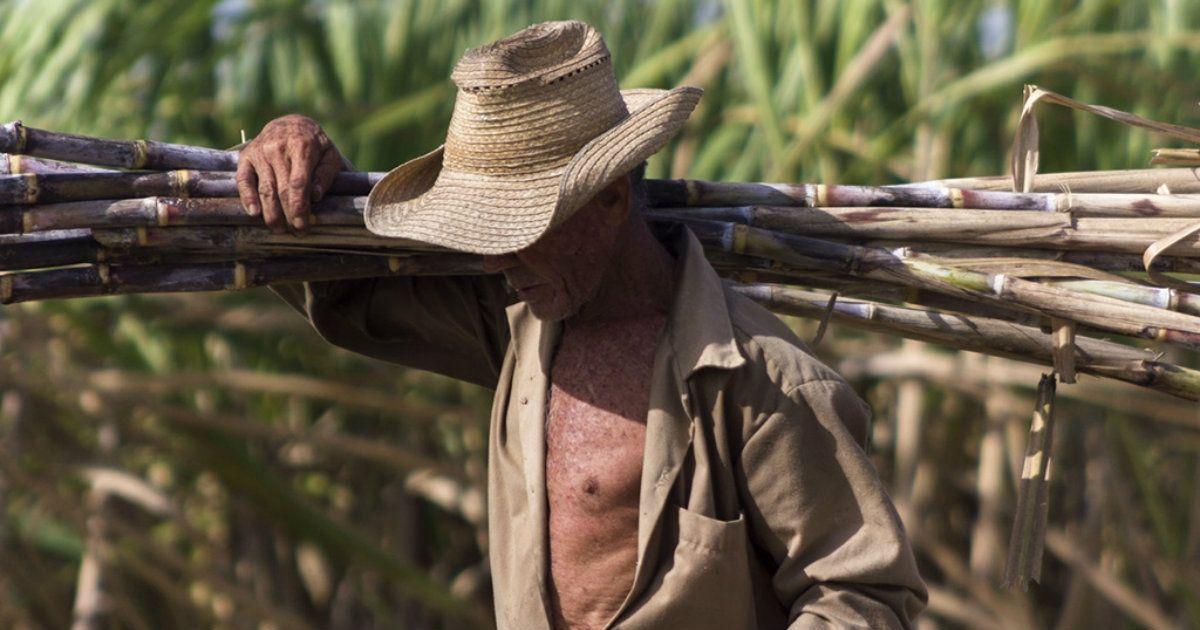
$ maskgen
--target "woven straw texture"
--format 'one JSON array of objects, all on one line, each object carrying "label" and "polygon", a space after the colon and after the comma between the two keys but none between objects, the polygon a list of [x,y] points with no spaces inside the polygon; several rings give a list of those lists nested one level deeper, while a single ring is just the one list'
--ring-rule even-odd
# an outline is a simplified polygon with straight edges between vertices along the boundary
[{"label": "woven straw texture", "polygon": [[365,213],[366,226],[375,234],[417,240],[457,250],[483,254],[500,254],[520,250],[566,219],[600,189],[662,148],[680,129],[700,99],[700,88],[619,90],[607,48],[597,31],[580,21],[539,23],[491,44],[468,51],[458,63],[451,77],[459,88],[445,144],[433,151],[399,166],[386,175],[370,193]]}]

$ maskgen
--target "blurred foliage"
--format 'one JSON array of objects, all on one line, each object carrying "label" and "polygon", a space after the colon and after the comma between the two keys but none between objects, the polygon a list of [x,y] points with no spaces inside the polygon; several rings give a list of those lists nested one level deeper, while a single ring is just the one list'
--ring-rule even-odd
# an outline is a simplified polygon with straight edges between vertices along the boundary
[{"label": "blurred foliage", "polygon": [[[232,146],[277,115],[299,111],[317,118],[360,169],[384,170],[439,144],[454,100],[449,71],[462,51],[543,19],[584,18],[604,33],[626,87],[701,85],[707,94],[679,140],[652,160],[649,174],[717,179],[877,183],[1004,172],[1023,82],[1170,122],[1197,125],[1200,4],[1181,0],[1006,0],[725,0],[449,0],[441,1],[237,0],[0,0],[0,119],[78,133]],[[489,391],[367,360],[333,348],[266,291],[240,294],[109,298],[28,305],[0,312],[0,627],[158,628],[457,627],[488,624],[490,600],[481,494]],[[877,412],[873,455],[905,518],[932,590],[928,627],[1200,626],[1200,410],[1096,380],[1064,388],[1044,584],[1027,594],[996,590],[1037,371],[838,328],[820,346],[823,358],[844,371]],[[1042,171],[1140,167],[1161,139],[1081,114],[1044,110]],[[811,336],[812,322],[793,322]]]}]

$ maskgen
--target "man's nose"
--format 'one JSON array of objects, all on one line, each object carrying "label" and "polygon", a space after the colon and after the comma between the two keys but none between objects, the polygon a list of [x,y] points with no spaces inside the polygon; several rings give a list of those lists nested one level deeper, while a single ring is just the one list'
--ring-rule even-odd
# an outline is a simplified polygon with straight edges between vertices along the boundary
[{"label": "man's nose", "polygon": [[485,273],[499,273],[516,266],[519,262],[515,254],[509,253],[498,255],[487,255],[483,256],[483,268]]}]

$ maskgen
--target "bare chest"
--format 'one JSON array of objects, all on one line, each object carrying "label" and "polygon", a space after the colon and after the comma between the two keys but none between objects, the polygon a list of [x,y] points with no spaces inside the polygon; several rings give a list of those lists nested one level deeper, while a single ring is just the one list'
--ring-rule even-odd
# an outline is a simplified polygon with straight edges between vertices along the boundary
[{"label": "bare chest", "polygon": [[573,497],[581,509],[604,508],[631,498],[636,503],[644,444],[652,367],[661,320],[652,320],[622,327],[564,334],[553,362],[546,431],[548,499]]},{"label": "bare chest", "polygon": [[555,622],[557,628],[599,627],[617,611],[632,584],[636,561],[639,496],[653,361],[662,320],[652,320],[614,330],[590,330],[575,334],[564,333],[553,363],[546,433],[546,486],[547,490],[550,576]]}]

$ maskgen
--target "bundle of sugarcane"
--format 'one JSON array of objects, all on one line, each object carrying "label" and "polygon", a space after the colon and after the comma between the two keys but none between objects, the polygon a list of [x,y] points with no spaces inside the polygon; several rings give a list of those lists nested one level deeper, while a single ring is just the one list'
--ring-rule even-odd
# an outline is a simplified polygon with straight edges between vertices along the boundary
[{"label": "bundle of sugarcane", "polygon": [[[1027,92],[1009,177],[944,180],[886,187],[649,180],[650,220],[685,223],[698,236],[715,268],[732,282],[735,290],[780,313],[819,319],[818,340],[829,321],[952,347],[1052,366],[1057,377],[1070,383],[1076,371],[1129,382],[1192,401],[1200,401],[1200,370],[1193,369],[1200,336],[1200,173],[1200,151],[1160,150],[1152,162],[1172,168],[1037,175],[1036,126],[1031,113],[1037,101],[1056,102],[1200,144],[1200,133],[1033,89]],[[0,126],[0,303],[110,294],[241,289],[264,284],[398,275],[483,274],[479,258],[368,233],[361,218],[366,196],[381,176],[377,173],[342,173],[316,208],[305,236],[272,232],[240,206],[233,175],[239,157],[235,152],[144,141],[113,141],[49,132],[14,123]],[[1056,377],[1041,378],[1015,513],[1005,581],[1016,586],[1037,578],[1044,540]]]},{"label": "bundle of sugarcane", "polygon": [[[705,246],[715,267],[745,294],[779,312],[850,324],[965,349],[1052,365],[1068,380],[1076,371],[1124,380],[1193,400],[1200,399],[1200,372],[1158,360],[1166,346],[1200,350],[1200,176],[1191,168],[1040,174],[1015,194],[1009,178],[959,179],[884,187],[649,180],[650,219],[688,224]],[[0,128],[0,303],[110,294],[241,289],[279,282],[329,280],[387,275],[483,273],[477,257],[368,233],[361,220],[365,196],[382,174],[349,172],[340,174],[325,199],[314,206],[312,226],[303,236],[272,232],[240,206],[235,185],[236,152],[154,142],[104,140],[35,129],[15,122]],[[1149,347],[1109,340],[1109,336],[1149,340]]]}]

